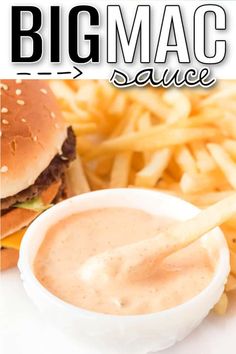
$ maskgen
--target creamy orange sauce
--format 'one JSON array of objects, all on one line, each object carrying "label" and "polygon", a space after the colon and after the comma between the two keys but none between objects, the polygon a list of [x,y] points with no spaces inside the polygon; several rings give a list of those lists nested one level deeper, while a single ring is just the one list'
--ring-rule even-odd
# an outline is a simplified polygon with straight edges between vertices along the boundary
[{"label": "creamy orange sauce", "polygon": [[45,237],[36,256],[34,264],[34,271],[37,278],[45,288],[61,299],[78,307],[102,313],[123,315],[142,314],[156,312],[170,308],[183,303],[195,296],[207,286],[213,276],[215,263],[207,249],[198,241],[168,257],[159,265],[155,274],[150,277],[144,277],[141,281],[131,282],[126,280],[122,283],[110,282],[102,286],[98,284],[88,284],[80,276],[80,268],[86,260],[90,257],[115,248],[153,237],[173,221],[159,216],[155,216],[136,209],[122,208],[105,208],[82,212],[65,218],[50,228]]}]

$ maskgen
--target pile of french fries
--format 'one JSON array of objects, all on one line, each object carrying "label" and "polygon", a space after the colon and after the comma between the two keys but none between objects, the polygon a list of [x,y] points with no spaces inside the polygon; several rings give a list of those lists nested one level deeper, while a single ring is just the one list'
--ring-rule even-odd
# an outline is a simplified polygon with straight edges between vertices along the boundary
[{"label": "pile of french fries", "polygon": [[[141,88],[117,89],[104,80],[98,81],[93,80],[69,81],[55,80],[50,82],[51,87],[60,103],[65,120],[73,127],[77,137],[78,158],[72,165],[68,175],[72,194],[78,194],[92,190],[123,187],[136,187],[149,188],[178,196],[194,204],[200,208],[204,208],[234,193],[236,189],[236,81],[219,81],[217,85],[211,89],[194,88],[170,89]],[[225,288],[225,292],[216,308],[217,313],[224,313],[228,302],[227,293],[236,289],[236,216],[224,224],[222,228],[229,246],[231,257],[231,272]]]}]

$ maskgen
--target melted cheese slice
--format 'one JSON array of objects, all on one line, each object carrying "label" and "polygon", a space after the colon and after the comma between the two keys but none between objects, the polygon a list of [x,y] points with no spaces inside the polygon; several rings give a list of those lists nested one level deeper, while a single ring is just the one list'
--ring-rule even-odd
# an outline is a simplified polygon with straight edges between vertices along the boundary
[{"label": "melted cheese slice", "polygon": [[13,248],[14,249],[19,250],[20,248],[21,241],[25,233],[27,228],[24,228],[8,236],[1,240],[1,247],[9,248]]}]

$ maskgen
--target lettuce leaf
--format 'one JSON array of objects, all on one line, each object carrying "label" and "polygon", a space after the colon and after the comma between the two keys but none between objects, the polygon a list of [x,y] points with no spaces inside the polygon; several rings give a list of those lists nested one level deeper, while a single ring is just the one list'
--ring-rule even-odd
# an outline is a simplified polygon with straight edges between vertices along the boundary
[{"label": "lettuce leaf", "polygon": [[45,205],[40,197],[37,197],[22,203],[18,203],[14,205],[14,207],[19,208],[21,208],[31,210],[37,212],[41,212],[51,207],[54,204],[51,204]]}]

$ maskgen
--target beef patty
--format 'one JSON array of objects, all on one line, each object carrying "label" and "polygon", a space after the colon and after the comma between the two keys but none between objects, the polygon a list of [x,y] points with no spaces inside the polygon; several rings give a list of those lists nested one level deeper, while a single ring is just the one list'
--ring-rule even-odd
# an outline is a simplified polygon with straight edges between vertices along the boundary
[{"label": "beef patty", "polygon": [[54,182],[60,179],[63,175],[70,162],[75,159],[76,153],[76,139],[73,131],[70,126],[67,130],[67,137],[62,146],[62,153],[55,156],[50,163],[46,169],[39,175],[34,184],[14,195],[6,198],[1,199],[1,209],[2,213],[7,212],[14,204],[24,202],[33,198],[37,196],[45,189]]}]

